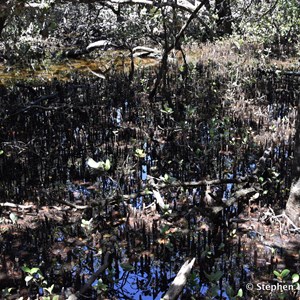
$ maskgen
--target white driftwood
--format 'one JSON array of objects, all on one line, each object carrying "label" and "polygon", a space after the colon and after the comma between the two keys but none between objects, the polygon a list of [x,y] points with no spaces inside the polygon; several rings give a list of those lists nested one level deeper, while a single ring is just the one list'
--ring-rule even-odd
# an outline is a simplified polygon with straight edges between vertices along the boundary
[{"label": "white driftwood", "polygon": [[[88,70],[94,75],[102,79],[106,79],[106,77],[102,74],[95,72],[88,67]],[[94,167],[90,166],[93,168],[97,168],[99,167]]]},{"label": "white driftwood", "polygon": [[28,209],[33,208],[33,205],[24,205],[16,204],[8,202],[4,202],[6,203],[0,203],[0,207],[9,207],[13,208]]},{"label": "white driftwood", "polygon": [[156,200],[158,205],[159,205],[161,209],[165,209],[165,204],[161,195],[159,191],[155,190],[153,190],[153,195]]},{"label": "white driftwood", "polygon": [[46,3],[25,3],[25,7],[28,8],[37,8],[41,9],[48,8],[49,5]]},{"label": "white driftwood", "polygon": [[89,44],[86,49],[88,50],[94,48],[104,48],[109,46],[112,47],[117,47],[117,45],[116,45],[111,42],[107,40],[100,40]]},{"label": "white driftwood", "polygon": [[188,277],[191,271],[195,261],[194,257],[190,262],[188,261],[185,262],[179,271],[177,275],[169,288],[167,292],[161,300],[176,300],[182,291],[187,281],[187,277]]},{"label": "white driftwood", "polygon": [[132,49],[133,53],[140,51],[144,52],[153,53],[158,53],[162,52],[158,50],[157,49],[143,46],[142,46],[139,46],[135,47]]},{"label": "white driftwood", "polygon": [[134,58],[139,57],[145,57],[149,56],[149,52],[147,51],[142,51],[140,52],[135,52],[133,55]]}]

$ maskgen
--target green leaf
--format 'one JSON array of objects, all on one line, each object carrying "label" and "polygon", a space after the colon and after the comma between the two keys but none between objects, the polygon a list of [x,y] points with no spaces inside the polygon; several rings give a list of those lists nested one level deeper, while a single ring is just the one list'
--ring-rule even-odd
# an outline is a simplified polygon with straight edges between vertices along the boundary
[{"label": "green leaf", "polygon": [[298,282],[300,278],[299,275],[300,274],[293,274],[292,277],[292,283],[294,283]]},{"label": "green leaf", "polygon": [[285,269],[281,272],[281,277],[283,278],[289,275],[290,271],[291,270]]},{"label": "green leaf", "polygon": [[163,180],[164,178],[164,180],[166,183],[169,179],[169,175],[167,174],[165,174]]},{"label": "green leaf", "polygon": [[276,277],[281,277],[281,275],[278,271],[274,270],[273,272]]},{"label": "green leaf", "polygon": [[219,286],[217,285],[213,285],[211,288],[211,295],[213,298],[217,296],[218,296],[219,288]]},{"label": "green leaf", "polygon": [[215,281],[219,281],[222,276],[223,276],[223,272],[219,271],[218,270],[215,274],[214,272],[214,279]]},{"label": "green leaf", "polygon": [[106,159],[104,166],[104,170],[107,171],[111,168],[111,164],[109,159]]},{"label": "green leaf", "polygon": [[171,228],[167,225],[163,226],[161,229],[161,233],[163,234],[167,233],[165,232],[167,231]]},{"label": "green leaf", "polygon": [[136,149],[135,152],[135,156],[139,158],[144,158],[146,156],[145,152],[141,149]]},{"label": "green leaf", "polygon": [[241,297],[242,299],[243,295],[243,290],[241,288],[238,290],[237,297]]},{"label": "green leaf", "polygon": [[4,151],[2,150],[0,150],[0,155],[3,155],[4,153]]},{"label": "green leaf", "polygon": [[51,299],[55,300],[59,300],[59,295],[56,295]]},{"label": "green leaf", "polygon": [[29,274],[34,275],[32,274],[39,273],[40,273],[40,269],[36,267],[35,267],[31,269],[30,268]]},{"label": "green leaf", "polygon": [[26,266],[22,266],[21,268],[23,272],[24,271],[26,273],[30,273],[31,269],[30,268]]},{"label": "green leaf", "polygon": [[9,216],[9,217],[14,225],[15,223],[16,225],[18,218],[18,217],[15,213],[11,212]]},{"label": "green leaf", "polygon": [[219,271],[214,272],[216,273],[212,272],[213,273],[209,274],[204,271],[205,275],[210,282],[215,282],[219,281],[222,276],[223,276],[223,272]]}]

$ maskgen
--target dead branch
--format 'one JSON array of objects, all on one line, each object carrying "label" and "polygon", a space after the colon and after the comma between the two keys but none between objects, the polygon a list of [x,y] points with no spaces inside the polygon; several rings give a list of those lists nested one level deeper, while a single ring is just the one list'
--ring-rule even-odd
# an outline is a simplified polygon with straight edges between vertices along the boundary
[{"label": "dead branch", "polygon": [[163,300],[176,300],[182,291],[187,281],[187,277],[188,277],[191,271],[195,261],[194,257],[190,262],[186,261],[181,268],[178,273],[167,292],[162,299]]},{"label": "dead branch", "polygon": [[0,207],[8,207],[20,209],[29,209],[35,207],[32,205],[23,205],[15,204],[10,202],[6,202],[4,203],[0,203]]},{"label": "dead branch", "polygon": [[[300,227],[296,226],[296,224],[290,219],[288,215],[284,212],[282,214],[276,215],[274,211],[270,206],[268,209],[268,211],[264,212],[263,216],[260,218],[263,222],[267,222],[265,221],[268,220],[272,223],[277,222],[280,228],[280,234],[282,234],[282,228],[284,227],[284,223],[288,224],[287,225],[287,229],[291,232],[298,233],[300,233]],[[283,221],[284,219],[285,221],[285,222]]]},{"label": "dead branch", "polygon": [[[245,177],[226,179],[203,180],[192,182],[186,182],[176,181],[168,183],[160,182],[155,184],[153,178],[150,178],[148,185],[144,188],[149,190],[142,191],[130,194],[122,194],[124,195],[117,194],[111,197],[106,198],[102,198],[96,201],[91,201],[92,205],[97,205],[106,201],[109,202],[120,199],[120,198],[125,201],[128,201],[132,199],[135,199],[141,196],[148,196],[154,193],[148,191],[153,190],[159,191],[160,189],[173,188],[181,188],[179,187],[188,188],[195,188],[210,185],[210,186],[226,184],[237,184],[253,182],[257,181],[257,176],[245,176]],[[237,199],[250,193],[256,192],[253,187],[248,189],[244,189],[236,192],[232,199],[227,201],[229,206],[234,203]],[[64,200],[64,204],[68,205],[71,203]]]},{"label": "dead branch", "polygon": [[257,177],[255,176],[244,176],[246,177],[232,178],[218,179],[208,180],[204,180],[189,182],[184,182],[176,181],[169,183],[159,183],[155,185],[160,189],[165,188],[177,187],[192,188],[193,188],[210,185],[210,186],[226,184],[231,184],[229,183],[235,184],[239,184],[249,182],[253,182],[257,181]]},{"label": "dead branch", "polygon": [[82,296],[83,296],[86,291],[90,288],[94,281],[98,279],[101,274],[105,272],[109,265],[109,260],[110,254],[108,251],[105,255],[103,265],[94,273],[91,276],[85,284],[80,290],[78,294]]},{"label": "dead branch", "polygon": [[63,204],[76,209],[85,209],[89,207],[86,205],[77,205],[71,202],[70,202],[67,200],[56,198],[58,199],[50,199],[53,201]]}]

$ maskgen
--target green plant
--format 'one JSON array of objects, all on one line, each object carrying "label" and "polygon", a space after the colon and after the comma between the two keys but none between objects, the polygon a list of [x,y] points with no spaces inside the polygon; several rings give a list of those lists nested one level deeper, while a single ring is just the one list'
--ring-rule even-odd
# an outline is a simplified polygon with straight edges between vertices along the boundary
[{"label": "green plant", "polygon": [[106,292],[108,288],[108,285],[104,284],[101,278],[100,277],[96,286],[94,286],[94,288],[97,292],[97,294],[102,294],[103,296],[103,292]]},{"label": "green plant", "polygon": [[209,274],[204,271],[204,273],[206,277],[209,281],[210,287],[207,293],[208,296],[212,298],[213,298],[217,296],[219,292],[219,284],[218,284],[221,279],[224,273],[218,270],[219,271],[213,272],[212,272]]},{"label": "green plant", "polygon": [[21,267],[22,271],[26,273],[25,281],[27,286],[28,286],[34,283],[38,284],[42,282],[44,278],[39,268],[37,267],[30,268],[25,265]]},{"label": "green plant", "polygon": [[237,293],[236,295],[234,289],[230,286],[229,286],[226,288],[226,292],[229,298],[229,299],[234,300],[240,298],[244,297],[243,296],[243,290],[240,288]]},{"label": "green plant", "polygon": [[273,272],[276,277],[279,281],[284,281],[282,280],[290,274],[290,270],[286,269],[284,269],[284,270],[280,272],[281,271],[278,271],[274,270]]},{"label": "green plant", "polygon": [[25,279],[26,285],[31,287],[36,286],[37,288],[41,288],[47,295],[42,299],[46,300],[50,300],[50,299],[54,300],[58,300],[60,296],[56,295],[53,295],[54,284],[48,287],[48,283],[45,279],[40,269],[41,268],[36,267],[30,268],[25,265],[21,267],[22,271],[26,274]]},{"label": "green plant", "polygon": [[135,152],[135,156],[139,158],[144,158],[146,155],[145,151],[142,149],[136,149]]},{"label": "green plant", "polygon": [[176,178],[175,178],[168,174],[163,174],[165,175],[160,177],[160,178],[164,183],[168,184],[172,183],[176,181]]},{"label": "green plant", "polygon": [[204,271],[204,273],[206,277],[209,281],[209,282],[213,283],[211,282],[218,282],[221,278],[223,276],[223,272],[220,271],[212,272],[209,274]]},{"label": "green plant", "polygon": [[[274,270],[273,273],[276,277],[277,280],[281,282],[287,281],[291,272],[289,269],[285,269],[281,271],[281,272],[277,270]],[[290,276],[293,284],[297,284],[298,287],[299,283],[300,278],[299,274],[295,273],[294,274]]]}]

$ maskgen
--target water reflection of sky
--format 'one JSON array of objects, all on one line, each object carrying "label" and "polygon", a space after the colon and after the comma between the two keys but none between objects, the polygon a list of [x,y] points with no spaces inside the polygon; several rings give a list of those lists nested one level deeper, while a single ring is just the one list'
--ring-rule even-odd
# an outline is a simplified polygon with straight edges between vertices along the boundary
[{"label": "water reflection of sky", "polygon": [[[118,296],[118,299],[129,299],[136,300],[134,299],[151,300],[156,300],[160,299],[166,291],[173,278],[177,275],[171,271],[165,269],[165,267],[163,271],[161,267],[152,260],[150,268],[147,272],[142,272],[140,263],[135,263],[135,270],[129,271],[124,270],[121,265],[119,268],[119,274],[118,278],[114,278],[113,290],[115,291]],[[100,267],[99,260],[95,260],[94,267],[96,269]],[[97,279],[93,284],[94,287],[96,287],[98,283]],[[166,286],[163,290],[162,288],[165,282]]]}]

